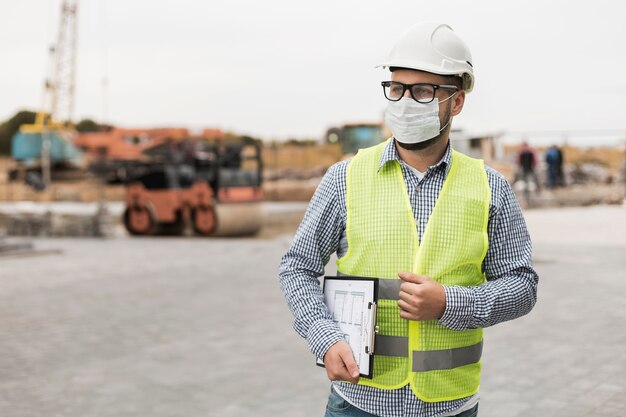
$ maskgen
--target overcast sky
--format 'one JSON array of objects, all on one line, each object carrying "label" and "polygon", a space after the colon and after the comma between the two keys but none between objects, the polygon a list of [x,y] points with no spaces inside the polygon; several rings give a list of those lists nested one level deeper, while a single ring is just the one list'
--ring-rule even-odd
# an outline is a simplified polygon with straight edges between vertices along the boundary
[{"label": "overcast sky", "polygon": [[[214,127],[269,139],[321,137],[327,128],[345,123],[381,121],[386,104],[379,82],[389,78],[388,72],[375,68],[404,30],[419,20],[440,20],[449,24],[471,47],[477,84],[453,126],[477,133],[509,132],[509,136],[522,132],[598,130],[626,130],[626,24],[626,2],[613,0],[571,1],[526,0],[522,1],[373,1],[319,0],[315,1],[259,0],[81,0],[79,5],[76,118],[88,117],[123,126],[157,126]],[[61,0],[0,0],[0,121],[22,108],[37,109],[41,100],[48,59],[47,49],[56,37]],[[593,134],[609,142],[625,133]],[[102,87],[102,78],[109,79],[106,95]],[[539,132],[530,134],[531,141],[542,136]]]}]

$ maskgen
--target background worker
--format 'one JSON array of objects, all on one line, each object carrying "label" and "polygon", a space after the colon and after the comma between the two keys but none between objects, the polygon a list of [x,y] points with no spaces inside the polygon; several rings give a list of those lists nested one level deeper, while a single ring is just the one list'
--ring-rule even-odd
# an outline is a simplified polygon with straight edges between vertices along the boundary
[{"label": "background worker", "polygon": [[541,188],[538,177],[536,173],[537,159],[536,152],[527,142],[523,142],[519,148],[517,160],[518,168],[515,181],[523,181],[528,185],[531,179],[535,185],[537,191]]},{"label": "background worker", "polygon": [[565,183],[563,167],[563,157],[564,159],[563,151],[558,145],[553,145],[548,148],[545,157],[545,161],[548,169],[547,184],[549,188],[560,187],[564,187]]},{"label": "background worker", "polygon": [[[531,243],[519,205],[507,181],[494,170],[449,148],[449,136],[452,119],[462,111],[466,95],[475,85],[471,55],[465,43],[447,25],[430,22],[413,25],[396,43],[383,66],[391,71],[391,80],[381,83],[388,103],[385,119],[394,137],[384,143],[361,151],[354,158],[334,164],[327,172],[314,195],[290,248],[282,259],[279,275],[282,289],[295,318],[294,329],[308,341],[311,351],[323,361],[332,384],[326,416],[477,416],[483,328],[524,315],[535,305],[538,277],[531,264]],[[360,378],[351,349],[324,303],[318,278],[334,252],[338,256],[337,270],[344,275],[376,276],[388,288],[397,288],[379,299],[377,319],[380,328],[375,347],[373,379]]]}]

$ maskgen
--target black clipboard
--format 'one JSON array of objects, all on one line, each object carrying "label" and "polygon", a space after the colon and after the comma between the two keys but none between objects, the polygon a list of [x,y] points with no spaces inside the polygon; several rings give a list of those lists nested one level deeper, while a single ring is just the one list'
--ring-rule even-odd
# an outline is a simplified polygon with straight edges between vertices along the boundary
[{"label": "black clipboard", "polygon": [[[357,345],[361,348],[359,352],[354,352],[356,343],[352,343],[348,338],[348,342],[352,348],[357,363],[365,361],[368,365],[368,372],[364,372],[359,365],[360,376],[366,378],[373,378],[373,365],[375,348],[376,320],[376,313],[378,298],[379,278],[368,277],[348,276],[345,275],[341,276],[324,276],[323,291],[326,304],[333,314],[335,321],[343,331],[347,326],[354,332],[358,326],[354,322],[347,323],[336,315],[338,308],[331,308],[329,304],[333,305],[332,300],[327,299],[332,295],[328,293],[328,287],[336,287],[330,284],[334,281],[340,281],[335,284],[342,286],[338,292],[342,292],[346,285],[357,287],[362,287],[359,282],[372,282],[372,293],[367,295],[362,304],[361,317],[361,342]],[[359,291],[346,291],[344,303],[354,303],[359,296],[360,288]],[[323,361],[318,358],[317,363],[318,366],[324,367]],[[342,307],[341,314],[345,314]],[[351,280],[355,284],[350,284]]]}]

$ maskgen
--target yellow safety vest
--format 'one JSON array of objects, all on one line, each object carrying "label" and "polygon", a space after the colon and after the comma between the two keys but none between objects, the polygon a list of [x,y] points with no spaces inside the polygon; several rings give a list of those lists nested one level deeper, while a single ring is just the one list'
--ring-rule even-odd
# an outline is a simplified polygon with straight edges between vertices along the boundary
[{"label": "yellow safety vest", "polygon": [[401,318],[397,300],[401,281],[397,274],[402,271],[428,276],[445,286],[474,286],[486,282],[481,267],[488,245],[487,229],[490,198],[490,190],[483,162],[453,151],[451,167],[426,227],[420,244],[413,213],[399,162],[390,160],[378,170],[379,161],[387,142],[362,150],[349,163],[346,180],[347,234],[348,252],[336,262],[340,274],[381,278],[377,314],[378,333],[375,343],[373,379],[360,379],[360,384],[386,389],[396,389],[409,384],[417,397],[426,402],[448,401],[472,395],[478,391],[481,371],[482,329],[458,331],[439,325],[437,321],[410,321]]}]

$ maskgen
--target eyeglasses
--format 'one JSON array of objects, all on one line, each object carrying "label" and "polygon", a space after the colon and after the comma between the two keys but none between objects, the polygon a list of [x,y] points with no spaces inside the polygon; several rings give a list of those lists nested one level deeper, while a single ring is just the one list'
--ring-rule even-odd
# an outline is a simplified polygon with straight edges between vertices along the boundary
[{"label": "eyeglasses", "polygon": [[420,103],[426,104],[431,102],[434,100],[437,90],[442,89],[450,89],[459,90],[458,86],[450,85],[440,85],[424,83],[408,84],[392,81],[383,81],[381,84],[386,98],[391,101],[399,101],[408,89],[413,99]]}]

